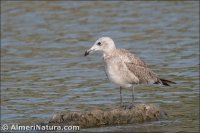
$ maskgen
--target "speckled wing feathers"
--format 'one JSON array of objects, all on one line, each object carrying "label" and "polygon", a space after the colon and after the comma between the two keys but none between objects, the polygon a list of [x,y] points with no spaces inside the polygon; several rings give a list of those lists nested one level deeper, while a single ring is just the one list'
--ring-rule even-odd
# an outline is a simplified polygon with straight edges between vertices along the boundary
[{"label": "speckled wing feathers", "polygon": [[138,66],[147,67],[147,66],[144,61],[143,61],[135,55],[131,53],[127,50],[123,49],[119,49],[116,51],[120,51],[117,53],[119,53],[121,57],[124,61],[125,62],[129,62],[133,64]]},{"label": "speckled wing feathers", "polygon": [[139,84],[153,84],[159,80],[157,76],[153,71],[148,68],[142,67],[143,66],[138,66],[132,63],[125,63],[127,67],[139,80]]},{"label": "speckled wing feathers", "polygon": [[155,82],[159,82],[159,79],[155,73],[147,67],[147,65],[138,57],[131,53],[127,50],[123,49],[117,49],[121,52],[119,52],[121,57],[126,65],[126,66],[129,70],[131,72],[139,79],[139,84],[153,84]]}]

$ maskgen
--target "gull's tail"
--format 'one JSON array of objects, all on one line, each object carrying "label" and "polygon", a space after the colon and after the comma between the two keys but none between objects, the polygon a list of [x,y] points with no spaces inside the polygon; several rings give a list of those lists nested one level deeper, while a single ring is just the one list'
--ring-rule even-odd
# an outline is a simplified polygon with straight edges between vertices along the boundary
[{"label": "gull's tail", "polygon": [[166,86],[170,86],[170,84],[177,84],[175,82],[164,79],[157,79],[157,81],[153,83],[156,84],[161,84]]},{"label": "gull's tail", "polygon": [[177,84],[175,82],[163,79],[160,79],[160,81],[161,81],[163,85],[168,86],[170,86],[170,84]]}]

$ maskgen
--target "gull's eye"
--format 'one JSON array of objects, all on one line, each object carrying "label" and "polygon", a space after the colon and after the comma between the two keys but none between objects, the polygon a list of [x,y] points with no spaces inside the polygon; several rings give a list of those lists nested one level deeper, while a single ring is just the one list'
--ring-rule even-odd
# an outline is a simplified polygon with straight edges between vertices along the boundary
[{"label": "gull's eye", "polygon": [[101,42],[98,42],[97,45],[101,46]]}]

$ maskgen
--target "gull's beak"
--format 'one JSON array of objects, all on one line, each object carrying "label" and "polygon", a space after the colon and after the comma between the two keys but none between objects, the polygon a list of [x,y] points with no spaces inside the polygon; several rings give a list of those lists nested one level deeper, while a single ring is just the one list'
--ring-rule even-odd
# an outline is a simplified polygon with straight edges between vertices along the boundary
[{"label": "gull's beak", "polygon": [[87,51],[86,49],[84,56],[86,56],[90,54],[90,53],[94,51],[93,49],[88,49]]},{"label": "gull's beak", "polygon": [[86,50],[84,56],[86,56],[93,52],[98,50],[99,49],[97,45],[95,43],[90,49]]}]

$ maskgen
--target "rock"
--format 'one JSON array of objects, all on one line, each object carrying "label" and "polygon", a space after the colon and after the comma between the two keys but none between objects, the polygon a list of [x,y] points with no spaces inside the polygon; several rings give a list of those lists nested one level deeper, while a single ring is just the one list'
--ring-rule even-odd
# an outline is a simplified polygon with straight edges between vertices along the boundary
[{"label": "rock", "polygon": [[142,122],[149,121],[158,120],[162,118],[166,118],[167,114],[163,111],[160,110],[160,108],[153,105],[139,104],[135,105],[132,105],[124,106],[121,108],[117,108],[106,111],[100,109],[96,109],[89,112],[74,112],[58,113],[53,115],[48,123],[48,124],[53,125],[71,125],[80,126],[80,128],[100,127],[103,126],[111,126],[115,125],[128,124]]}]

